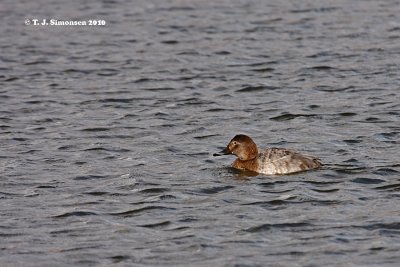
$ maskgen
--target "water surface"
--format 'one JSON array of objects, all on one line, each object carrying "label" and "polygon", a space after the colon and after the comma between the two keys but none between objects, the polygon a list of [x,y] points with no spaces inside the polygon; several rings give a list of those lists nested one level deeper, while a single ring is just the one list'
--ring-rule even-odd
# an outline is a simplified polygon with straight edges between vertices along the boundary
[{"label": "water surface", "polygon": [[[3,1],[1,10],[0,77],[0,202],[0,266],[360,266],[397,266],[400,261],[399,159],[400,113],[399,88],[400,37],[399,6],[396,1],[219,1],[103,1],[82,3],[53,1]],[[230,169],[231,157],[213,158],[212,154],[224,146],[237,133],[249,134],[261,147],[274,146],[291,148],[320,157],[326,165],[320,170],[285,176],[252,176]],[[101,19],[107,21],[104,27],[60,27],[23,25],[26,19]]]}]

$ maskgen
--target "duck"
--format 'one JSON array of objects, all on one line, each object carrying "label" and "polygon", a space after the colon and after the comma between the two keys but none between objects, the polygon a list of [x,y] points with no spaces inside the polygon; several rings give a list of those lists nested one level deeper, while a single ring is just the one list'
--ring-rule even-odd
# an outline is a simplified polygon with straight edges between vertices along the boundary
[{"label": "duck", "polygon": [[238,158],[233,162],[231,166],[236,169],[249,171],[261,174],[272,175],[282,175],[317,169],[322,166],[320,159],[285,148],[267,148],[259,152],[256,143],[248,135],[240,134],[234,137],[229,143],[226,148],[219,152],[212,155],[215,156],[229,155],[233,154]]}]

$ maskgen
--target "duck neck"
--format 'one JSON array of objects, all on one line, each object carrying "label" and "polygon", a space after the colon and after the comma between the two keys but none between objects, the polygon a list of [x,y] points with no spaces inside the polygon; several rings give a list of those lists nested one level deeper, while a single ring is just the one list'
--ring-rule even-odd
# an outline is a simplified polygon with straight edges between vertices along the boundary
[{"label": "duck neck", "polygon": [[239,158],[240,161],[247,161],[256,159],[258,155],[258,151],[256,145],[255,145],[247,148],[243,154]]}]

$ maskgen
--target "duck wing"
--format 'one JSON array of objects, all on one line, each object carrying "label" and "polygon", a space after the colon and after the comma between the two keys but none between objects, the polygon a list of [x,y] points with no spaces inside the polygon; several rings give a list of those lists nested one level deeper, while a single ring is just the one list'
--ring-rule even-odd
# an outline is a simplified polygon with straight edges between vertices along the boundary
[{"label": "duck wing", "polygon": [[281,148],[269,148],[260,153],[260,165],[263,166],[263,173],[271,174],[285,174],[303,171],[320,167],[321,163],[319,159],[313,157],[308,155],[304,155],[292,150]]}]

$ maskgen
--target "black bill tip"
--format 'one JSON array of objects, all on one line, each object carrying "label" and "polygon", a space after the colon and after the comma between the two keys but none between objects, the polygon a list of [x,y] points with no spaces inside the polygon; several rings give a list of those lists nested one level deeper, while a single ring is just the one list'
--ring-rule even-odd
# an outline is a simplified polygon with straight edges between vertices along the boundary
[{"label": "black bill tip", "polygon": [[229,148],[226,148],[221,151],[213,154],[214,157],[219,156],[228,155],[232,153],[227,149]]}]

